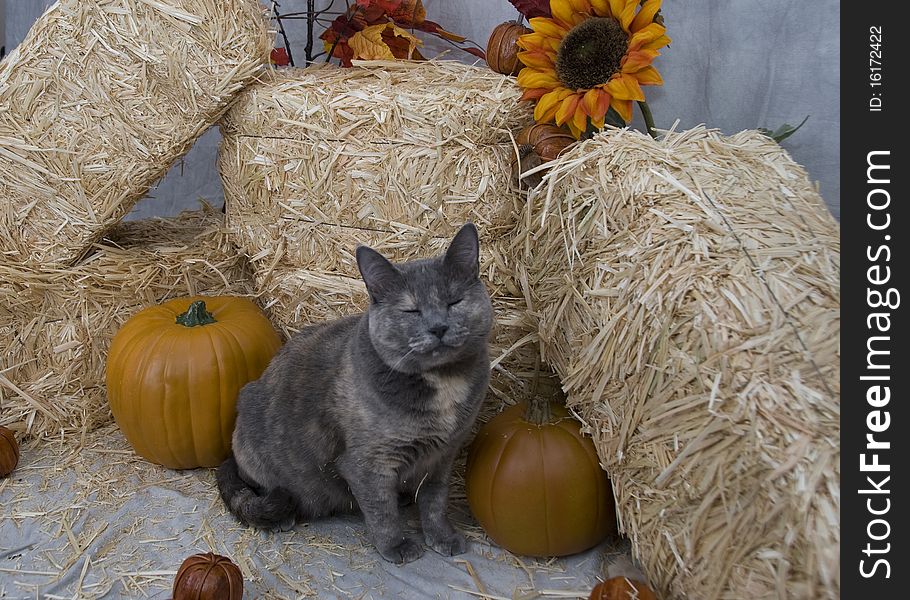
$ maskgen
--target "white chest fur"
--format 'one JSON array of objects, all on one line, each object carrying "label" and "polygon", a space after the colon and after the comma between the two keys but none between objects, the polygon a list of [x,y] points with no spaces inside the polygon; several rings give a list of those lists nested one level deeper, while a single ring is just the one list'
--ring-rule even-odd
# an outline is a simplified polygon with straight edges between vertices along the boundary
[{"label": "white chest fur", "polygon": [[452,430],[457,426],[460,412],[465,404],[470,390],[470,383],[465,377],[457,375],[442,375],[426,373],[423,377],[436,392],[430,401],[430,407],[438,416],[441,426],[448,430]]}]

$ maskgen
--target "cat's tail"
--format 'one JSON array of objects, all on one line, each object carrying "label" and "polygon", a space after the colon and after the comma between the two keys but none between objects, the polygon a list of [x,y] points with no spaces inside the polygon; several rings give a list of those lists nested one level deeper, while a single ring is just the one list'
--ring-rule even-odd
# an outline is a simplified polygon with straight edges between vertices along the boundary
[{"label": "cat's tail", "polygon": [[232,453],[217,469],[216,478],[221,497],[228,509],[244,524],[265,529],[278,529],[285,531],[294,527],[296,521],[297,503],[289,491],[281,487],[270,490],[262,490],[246,481],[241,474],[237,463]]}]

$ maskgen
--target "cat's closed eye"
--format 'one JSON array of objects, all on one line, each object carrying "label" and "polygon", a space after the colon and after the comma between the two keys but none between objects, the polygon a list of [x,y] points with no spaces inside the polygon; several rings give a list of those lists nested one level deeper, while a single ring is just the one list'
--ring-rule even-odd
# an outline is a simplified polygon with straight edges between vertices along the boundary
[{"label": "cat's closed eye", "polygon": [[450,301],[448,304],[449,308],[450,307],[457,305],[462,302],[463,298],[458,298],[460,299]]},{"label": "cat's closed eye", "polygon": [[401,309],[403,313],[415,314],[420,313],[420,310],[416,308],[412,308],[414,309]]}]

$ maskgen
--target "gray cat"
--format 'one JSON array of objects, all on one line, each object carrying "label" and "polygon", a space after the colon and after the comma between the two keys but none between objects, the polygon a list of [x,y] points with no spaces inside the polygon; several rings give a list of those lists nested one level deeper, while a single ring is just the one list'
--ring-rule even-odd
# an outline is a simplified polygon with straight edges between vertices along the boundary
[{"label": "gray cat", "polygon": [[404,534],[399,499],[416,499],[427,545],[447,557],[465,552],[466,540],[451,524],[446,514],[451,467],[474,422],[489,384],[488,338],[493,318],[491,302],[479,275],[477,229],[470,223],[460,229],[444,255],[394,265],[373,249],[360,245],[356,259],[372,303],[366,312],[300,330],[276,355],[260,378],[241,389],[231,456],[218,468],[217,479],[222,499],[233,514],[245,524],[268,529],[289,529],[298,521],[360,508],[375,546],[385,559],[398,563],[412,562],[422,554],[422,544]]}]

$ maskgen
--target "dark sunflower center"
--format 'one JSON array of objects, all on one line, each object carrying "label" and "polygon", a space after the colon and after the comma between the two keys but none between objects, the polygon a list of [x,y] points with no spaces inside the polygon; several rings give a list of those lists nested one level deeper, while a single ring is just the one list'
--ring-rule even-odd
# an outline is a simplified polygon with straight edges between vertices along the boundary
[{"label": "dark sunflower center", "polygon": [[563,84],[570,89],[588,89],[607,82],[612,75],[620,71],[622,59],[628,48],[628,37],[617,20],[610,18],[594,17],[585,20],[569,31],[562,41],[556,56],[556,73]]}]

